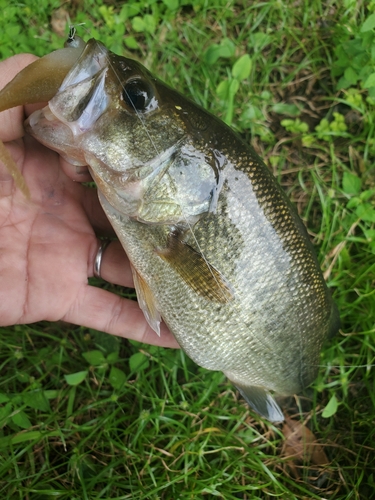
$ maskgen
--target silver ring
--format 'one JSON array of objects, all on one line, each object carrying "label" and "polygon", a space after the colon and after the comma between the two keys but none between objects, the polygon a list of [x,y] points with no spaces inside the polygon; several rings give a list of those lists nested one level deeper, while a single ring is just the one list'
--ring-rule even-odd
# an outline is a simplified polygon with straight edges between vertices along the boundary
[{"label": "silver ring", "polygon": [[108,246],[110,244],[110,240],[101,240],[94,262],[94,277],[99,278],[101,278],[101,268],[103,255],[105,250]]}]

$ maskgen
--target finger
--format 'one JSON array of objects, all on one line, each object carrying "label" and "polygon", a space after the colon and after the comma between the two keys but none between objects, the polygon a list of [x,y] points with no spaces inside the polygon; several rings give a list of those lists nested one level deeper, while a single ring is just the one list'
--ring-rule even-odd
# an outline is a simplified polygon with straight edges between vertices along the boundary
[{"label": "finger", "polygon": [[22,69],[30,64],[35,61],[38,57],[31,54],[18,54],[7,59],[1,62],[0,65],[1,70],[0,73],[0,88],[2,88],[14,78]]},{"label": "finger", "polygon": [[[100,277],[111,283],[127,287],[134,287],[134,285],[129,260],[119,241],[112,241],[105,249],[102,257],[102,261],[100,269]],[[92,269],[94,269],[94,263],[97,252],[96,252],[92,260]]]},{"label": "finger", "polygon": [[[19,106],[0,113],[0,138],[5,142],[17,139],[23,136],[24,134],[23,124],[25,115],[23,106]],[[38,58],[30,54],[18,54],[0,63],[0,88],[2,88],[13,79],[15,75]]]},{"label": "finger", "polygon": [[60,157],[60,163],[61,167],[66,175],[73,180],[77,182],[92,182],[93,180],[88,169],[86,165],[81,166],[79,165],[74,165]]},{"label": "finger", "polygon": [[71,195],[80,203],[97,235],[105,237],[114,237],[115,233],[102,208],[98,198],[97,189],[91,186],[82,186],[77,182],[84,182],[92,181],[91,175],[87,171],[82,173],[84,175],[77,174],[77,169],[81,168],[86,169],[86,167],[77,167],[60,158],[60,165],[65,174],[72,180],[77,181],[70,184],[69,183]]},{"label": "finger", "polygon": [[95,188],[85,186],[82,190],[77,191],[77,201],[79,201],[97,235],[105,237],[115,237],[115,233],[104,212],[101,206],[98,198],[97,189]]},{"label": "finger", "polygon": [[122,298],[114,294],[102,289],[90,286],[85,286],[69,312],[62,319],[65,321],[101,331],[111,334],[145,343],[166,347],[178,348],[179,346],[177,342],[173,336],[168,330],[164,324],[161,325],[161,333],[160,337],[150,328],[136,302]]}]

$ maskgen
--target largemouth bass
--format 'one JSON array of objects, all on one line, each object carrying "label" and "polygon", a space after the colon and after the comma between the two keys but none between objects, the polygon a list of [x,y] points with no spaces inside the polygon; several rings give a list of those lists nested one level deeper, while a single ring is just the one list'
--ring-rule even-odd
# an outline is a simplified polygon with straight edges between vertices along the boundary
[{"label": "largemouth bass", "polygon": [[[305,227],[275,178],[250,146],[221,121],[150,74],[140,63],[113,53],[93,38],[85,44],[77,37],[71,35],[65,48],[37,61],[25,69],[0,94],[0,110],[24,103],[49,101],[47,106],[31,115],[24,126],[27,132],[74,164],[89,165],[103,209],[130,259],[139,304],[152,328],[159,334],[160,320],[165,322],[182,348],[197,364],[210,370],[222,370],[252,408],[271,421],[283,421],[283,414],[271,394],[290,395],[299,393],[316,378],[323,341],[338,330],[338,315],[322,275]],[[54,76],[45,84],[45,72]]]}]

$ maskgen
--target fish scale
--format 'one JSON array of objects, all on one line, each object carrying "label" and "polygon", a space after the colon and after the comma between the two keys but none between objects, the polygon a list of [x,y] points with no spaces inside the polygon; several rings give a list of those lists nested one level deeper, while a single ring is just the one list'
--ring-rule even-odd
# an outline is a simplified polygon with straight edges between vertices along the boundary
[{"label": "fish scale", "polygon": [[[236,377],[240,376],[265,385],[264,366],[270,363],[270,358],[276,358],[272,338],[280,336],[281,324],[275,319],[278,305],[281,309],[279,315],[285,315],[287,296],[283,295],[281,301],[270,300],[268,292],[270,288],[276,290],[286,288],[290,296],[290,284],[285,285],[285,275],[281,273],[265,273],[271,264],[263,259],[262,272],[257,271],[258,276],[251,280],[252,268],[248,266],[237,278],[235,297],[236,304],[228,304],[219,307],[198,296],[192,296],[190,289],[177,274],[163,262],[163,268],[158,269],[161,263],[157,256],[152,254],[152,249],[165,243],[169,228],[147,227],[137,222],[124,222],[111,218],[112,225],[118,229],[119,239],[127,241],[126,250],[131,260],[140,273],[149,276],[150,286],[157,300],[164,319],[186,352],[201,365],[207,368],[235,372]],[[221,271],[224,276],[233,276],[233,264],[244,267],[238,260],[238,253],[242,253],[242,261],[250,260],[252,255],[264,252],[264,246],[255,241],[254,252],[248,243],[246,253],[233,244],[231,253],[218,253],[217,248],[221,242],[221,232],[224,228],[224,240],[228,239],[231,226],[238,233],[238,224],[230,224],[225,209],[223,215],[224,223],[221,222],[218,207],[217,214],[201,219],[194,228],[194,236],[189,234],[186,241],[194,247],[195,238],[199,244],[198,248],[213,265],[218,267],[221,263]],[[279,382],[279,369],[267,382],[267,386],[279,393],[288,392],[299,392],[302,388],[299,381],[293,381],[295,387],[285,389],[285,381]],[[249,242],[254,241],[254,234],[258,233],[261,225],[245,222],[241,228],[242,240],[240,247],[245,245],[244,240]],[[297,354],[298,361],[295,361],[295,351],[287,358],[283,357],[282,369],[290,374],[290,365],[299,365],[300,354],[298,345]],[[270,322],[266,321],[266,326],[260,326],[260,316],[264,316],[264,308],[272,311],[271,320],[278,323],[276,328],[270,327]],[[248,299],[252,282],[255,289],[256,307],[252,307],[253,301]],[[237,211],[237,217],[243,221],[248,221],[246,210]],[[281,258],[275,258],[275,245],[270,245],[277,266],[281,267]],[[309,318],[304,307],[297,317],[300,320],[305,317]],[[139,242],[146,239],[146,231],[148,238],[153,237],[148,245],[144,246]],[[312,353],[314,357],[308,361],[313,365],[318,365],[318,358]],[[162,283],[157,283],[153,276],[164,276]],[[293,299],[294,309],[292,313],[295,319],[298,305]],[[264,294],[265,305],[260,304],[260,298]],[[257,326],[255,330],[251,326],[254,322],[255,314]],[[283,321],[286,325],[290,324],[290,317]],[[265,346],[269,346],[269,357],[265,352]],[[198,324],[194,320],[198,315],[201,320]],[[247,203],[247,210],[251,209],[251,205]],[[176,314],[176,303],[180,304]],[[254,357],[258,359],[254,367]],[[236,236],[230,239],[238,241]],[[234,287],[234,278],[230,281]],[[289,261],[288,254],[284,260]],[[244,233],[247,226],[248,234]],[[238,364],[243,367],[238,370]],[[230,342],[231,349],[227,350]],[[284,340],[288,342],[289,336]],[[263,338],[265,332],[267,337]]]},{"label": "fish scale", "polygon": [[0,109],[28,102],[31,94],[34,102],[50,101],[44,109],[33,114],[26,123],[26,131],[74,163],[86,162],[96,183],[103,208],[130,260],[139,302],[151,327],[158,333],[161,319],[165,322],[183,349],[196,363],[210,370],[222,370],[237,388],[252,408],[272,421],[280,421],[284,416],[270,393],[286,395],[299,393],[315,379],[318,369],[320,352],[324,341],[339,328],[337,311],[325,283],[305,228],[292,205],[270,171],[249,145],[221,121],[157,79],[137,62],[115,55],[93,38],[86,44],[71,36],[66,60],[71,61],[64,82],[52,81],[50,89],[39,91],[35,82],[44,77],[37,72],[47,66],[50,72],[59,65],[60,54],[51,54],[37,62],[0,93]]}]

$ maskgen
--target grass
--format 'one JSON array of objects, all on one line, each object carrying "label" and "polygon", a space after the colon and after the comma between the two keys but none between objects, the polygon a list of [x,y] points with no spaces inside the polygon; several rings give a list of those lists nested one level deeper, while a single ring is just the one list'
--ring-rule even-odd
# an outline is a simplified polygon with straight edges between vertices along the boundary
[{"label": "grass", "polygon": [[[373,56],[375,3],[346,0],[342,2],[272,0],[258,3],[223,0],[213,2],[168,0],[143,2],[73,2],[64,4],[59,16],[68,14],[72,23],[86,22],[82,34],[100,39],[113,50],[141,60],[158,76],[229,122],[264,157],[296,205],[314,240],[322,267],[341,314],[342,332],[324,347],[319,376],[306,398],[298,399],[300,415],[292,403],[285,402],[295,420],[306,423],[329,462],[305,456],[299,461],[286,451],[286,429],[269,424],[251,413],[222,375],[199,368],[181,352],[136,344],[68,324],[43,324],[0,328],[0,498],[23,499],[188,499],[208,497],[231,499],[370,499],[375,489],[375,324],[375,138],[375,93],[370,81],[375,67]],[[0,57],[26,51],[41,55],[62,46],[64,39],[56,33],[58,1],[43,0],[9,4],[0,0]],[[252,62],[241,79],[234,64],[246,53]],[[236,93],[229,83],[238,80]]]}]

